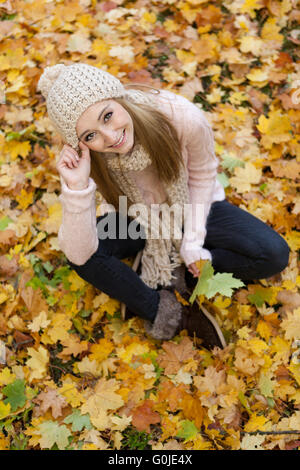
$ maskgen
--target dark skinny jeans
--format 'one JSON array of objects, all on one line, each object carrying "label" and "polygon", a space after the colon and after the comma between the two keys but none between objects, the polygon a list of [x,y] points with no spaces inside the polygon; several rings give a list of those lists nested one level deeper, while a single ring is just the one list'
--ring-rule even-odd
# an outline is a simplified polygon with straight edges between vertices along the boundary
[{"label": "dark skinny jeans", "polygon": [[[261,220],[244,210],[234,205],[225,199],[225,200],[212,203],[206,224],[207,231],[203,247],[208,249],[212,256],[212,265],[215,272],[232,272],[234,277],[246,281],[264,279],[279,273],[288,265],[289,255],[289,247],[284,238]],[[125,303],[131,312],[143,318],[153,321],[157,313],[159,301],[159,291],[162,286],[152,289],[144,283],[136,272],[121,260],[135,256],[139,250],[144,248],[146,240],[142,237],[135,240],[128,237],[124,239],[100,239],[97,251],[82,265],[75,265],[68,260],[69,265],[75,270],[80,277],[111,297]],[[107,213],[97,218],[97,223],[105,217],[115,217],[115,214],[121,217],[118,213]],[[116,219],[117,229],[116,234],[120,233],[118,217]],[[127,225],[134,220],[129,217],[125,218]],[[137,231],[138,233],[140,226],[135,220]],[[190,272],[186,269],[187,276],[192,276]]]}]

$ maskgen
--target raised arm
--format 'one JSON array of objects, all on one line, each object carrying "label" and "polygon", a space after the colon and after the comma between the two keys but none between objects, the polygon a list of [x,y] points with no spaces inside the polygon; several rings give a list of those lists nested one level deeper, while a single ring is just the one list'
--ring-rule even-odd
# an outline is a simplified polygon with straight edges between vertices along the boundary
[{"label": "raised arm", "polygon": [[99,241],[97,236],[96,219],[96,203],[95,199],[96,185],[93,179],[89,176],[89,183],[87,188],[83,190],[70,190],[61,176],[61,193],[58,199],[61,201],[63,213],[62,219],[62,223],[59,229],[58,236],[59,246],[69,260],[76,265],[82,265],[88,260],[97,249]]}]

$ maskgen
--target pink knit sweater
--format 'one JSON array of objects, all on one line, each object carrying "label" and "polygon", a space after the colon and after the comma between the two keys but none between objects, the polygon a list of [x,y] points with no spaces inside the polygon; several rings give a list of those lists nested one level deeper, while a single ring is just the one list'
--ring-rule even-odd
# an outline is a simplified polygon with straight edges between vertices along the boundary
[{"label": "pink knit sweater", "polygon": [[[166,90],[160,90],[160,94],[155,96],[158,103],[158,109],[165,113],[171,120],[177,130],[188,179],[190,202],[193,209],[188,215],[184,227],[184,235],[182,241],[180,253],[186,266],[200,259],[211,259],[211,254],[203,245],[206,234],[206,221],[212,202],[225,200],[224,188],[216,178],[219,162],[214,151],[214,141],[213,132],[204,112],[186,98]],[[61,194],[58,199],[62,202],[63,216],[58,235],[59,246],[69,260],[77,265],[83,265],[97,250],[99,241],[97,236],[95,191],[97,186],[90,176],[88,188],[81,190],[70,190],[61,176]],[[156,175],[149,168],[142,171],[132,173],[142,193],[147,204],[164,202],[165,198],[164,190]],[[202,203],[204,208],[204,217],[196,217],[195,208],[197,203]],[[110,210],[105,200],[101,205],[101,215]]]}]

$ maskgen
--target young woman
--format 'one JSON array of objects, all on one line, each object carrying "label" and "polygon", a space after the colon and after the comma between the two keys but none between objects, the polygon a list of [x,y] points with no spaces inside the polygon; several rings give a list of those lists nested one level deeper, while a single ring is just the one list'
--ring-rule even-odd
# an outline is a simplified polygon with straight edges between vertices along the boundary
[{"label": "young woman", "polygon": [[[46,68],[40,78],[38,88],[46,99],[47,110],[50,118],[65,142],[56,166],[61,178],[62,193],[59,197],[63,208],[63,220],[58,234],[60,246],[70,265],[82,278],[110,296],[124,302],[130,313],[143,317],[146,331],[156,339],[170,339],[183,328],[201,338],[205,347],[222,346],[224,342],[214,324],[196,306],[186,307],[177,301],[174,288],[183,296],[187,288],[186,282],[199,274],[195,261],[208,258],[216,272],[230,272],[237,278],[248,280],[266,278],[282,271],[288,264],[289,248],[284,239],[265,223],[226,200],[224,190],[216,177],[219,162],[214,152],[213,132],[203,112],[186,98],[166,90],[134,85],[124,85],[113,75],[87,64],[57,65]],[[141,264],[137,272],[121,260],[135,255],[142,252]],[[103,197],[102,214],[96,218],[95,192],[97,188]],[[160,217],[161,209],[173,209],[165,212],[165,217]],[[105,238],[104,226],[109,227],[109,236]],[[120,206],[120,200],[126,201],[126,208]],[[161,234],[163,228],[167,229],[167,237]]]}]

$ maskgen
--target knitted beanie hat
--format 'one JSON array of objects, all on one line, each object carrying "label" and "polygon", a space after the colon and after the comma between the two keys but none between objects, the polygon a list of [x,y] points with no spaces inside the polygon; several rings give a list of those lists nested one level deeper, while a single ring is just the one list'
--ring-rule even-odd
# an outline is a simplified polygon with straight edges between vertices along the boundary
[{"label": "knitted beanie hat", "polygon": [[76,131],[76,125],[77,121],[83,112],[91,105],[101,100],[118,97],[131,96],[133,102],[142,101],[147,102],[141,96],[141,92],[137,90],[126,90],[120,80],[109,73],[89,64],[79,63],[75,63],[67,66],[61,63],[45,68],[41,76],[37,85],[37,89],[45,97],[48,114],[50,118],[57,130],[64,138],[66,143],[78,151],[79,149],[78,145],[79,143]]}]

